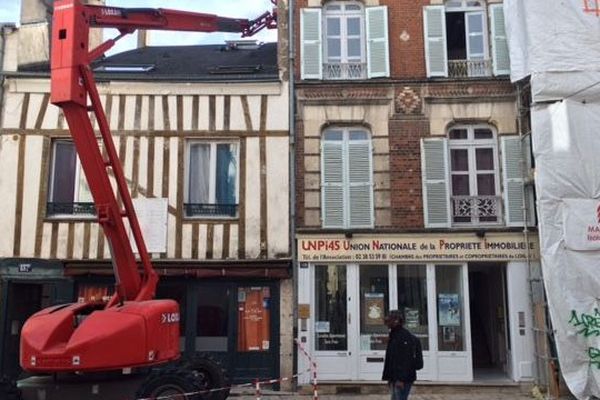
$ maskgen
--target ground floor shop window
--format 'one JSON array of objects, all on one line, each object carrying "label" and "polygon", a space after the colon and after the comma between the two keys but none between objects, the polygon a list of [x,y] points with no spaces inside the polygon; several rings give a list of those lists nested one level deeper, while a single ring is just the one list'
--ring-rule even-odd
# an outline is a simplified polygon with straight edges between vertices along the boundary
[{"label": "ground floor shop window", "polygon": [[405,327],[420,339],[423,350],[429,350],[429,333],[427,295],[427,265],[397,265],[397,286],[398,308],[404,315]]},{"label": "ground floor shop window", "polygon": [[269,287],[240,287],[238,290],[238,333],[237,350],[241,352],[268,351],[270,347],[270,308],[271,296]]},{"label": "ground floor shop window", "polygon": [[461,266],[457,265],[436,265],[436,281],[438,316],[438,351],[465,351],[465,328],[463,310],[463,288],[462,281]]},{"label": "ground floor shop window", "polygon": [[319,265],[315,267],[315,349],[319,351],[343,351],[347,350],[347,305],[346,269],[345,265]]},{"label": "ground floor shop window", "polygon": [[228,347],[228,329],[229,323],[228,312],[229,308],[228,293],[228,288],[223,286],[204,286],[198,292],[197,306],[196,333],[195,345],[197,351],[221,351],[226,352]]}]

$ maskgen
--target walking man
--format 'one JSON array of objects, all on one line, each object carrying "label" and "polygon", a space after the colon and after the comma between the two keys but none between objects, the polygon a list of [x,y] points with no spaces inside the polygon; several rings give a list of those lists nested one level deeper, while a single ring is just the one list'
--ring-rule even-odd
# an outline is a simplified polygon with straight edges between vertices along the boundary
[{"label": "walking man", "polygon": [[423,368],[422,348],[419,339],[403,327],[404,320],[402,315],[399,310],[391,310],[385,321],[390,330],[386,353],[382,380],[388,381],[390,387],[392,400],[407,400],[413,383],[416,379],[416,371]]}]

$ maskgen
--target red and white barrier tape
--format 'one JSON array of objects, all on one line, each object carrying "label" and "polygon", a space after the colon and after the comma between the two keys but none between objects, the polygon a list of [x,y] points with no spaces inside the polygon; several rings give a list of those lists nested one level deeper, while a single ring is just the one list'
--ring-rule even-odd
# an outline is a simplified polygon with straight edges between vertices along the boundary
[{"label": "red and white barrier tape", "polygon": [[295,341],[299,349],[306,357],[309,363],[310,367],[310,372],[312,372],[313,399],[314,400],[318,400],[318,392],[317,369],[317,364],[312,358],[312,357],[305,348],[301,342],[295,339]]}]

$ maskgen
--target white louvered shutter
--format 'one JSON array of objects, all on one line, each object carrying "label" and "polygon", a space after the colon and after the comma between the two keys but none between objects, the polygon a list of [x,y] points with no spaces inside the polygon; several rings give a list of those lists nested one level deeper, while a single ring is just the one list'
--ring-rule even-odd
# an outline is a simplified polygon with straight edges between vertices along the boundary
[{"label": "white louvered shutter", "polygon": [[341,141],[328,141],[322,140],[322,226],[325,228],[344,228],[344,189],[343,146]]},{"label": "white louvered shutter", "polygon": [[[506,221],[507,226],[523,226],[524,222],[523,197],[525,186],[524,173],[522,163],[522,157],[526,157],[524,162],[528,163],[529,154],[525,154],[520,137],[515,135],[513,136],[505,136],[501,138],[501,143],[503,175],[503,192]],[[532,190],[527,190],[528,195],[526,201],[529,218],[528,225],[532,224],[534,220],[532,199],[530,194]]]},{"label": "white louvered shutter", "polygon": [[510,63],[509,52],[505,27],[505,22],[503,6],[502,4],[494,4],[489,6],[490,11],[491,27],[492,39],[493,69],[494,75],[508,75],[510,72]]},{"label": "white louvered shutter", "polygon": [[445,6],[426,6],[424,9],[424,23],[425,49],[427,73],[427,77],[448,77],[448,67],[446,41]]},{"label": "white louvered shutter", "polygon": [[448,184],[448,159],[447,140],[444,138],[437,138],[433,139],[423,139],[421,143],[423,195],[425,227],[436,228],[450,227],[450,215],[451,217]]},{"label": "white louvered shutter", "polygon": [[369,228],[373,227],[374,212],[373,207],[372,174],[372,169],[371,146],[370,141],[350,141],[348,144],[348,193],[349,215],[349,228]]},{"label": "white louvered shutter", "polygon": [[301,79],[322,79],[322,21],[321,23],[322,14],[320,8],[303,8],[301,12]]},{"label": "white louvered shutter", "polygon": [[390,77],[389,53],[388,14],[387,5],[378,7],[370,7],[366,8],[366,22],[367,44],[367,68],[368,78],[385,77]]}]

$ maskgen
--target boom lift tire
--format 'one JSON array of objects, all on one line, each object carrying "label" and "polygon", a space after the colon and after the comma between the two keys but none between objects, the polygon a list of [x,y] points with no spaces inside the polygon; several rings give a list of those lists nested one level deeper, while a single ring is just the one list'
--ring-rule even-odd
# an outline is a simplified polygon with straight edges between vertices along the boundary
[{"label": "boom lift tire", "polygon": [[9,380],[3,377],[0,381],[0,399],[5,400],[21,400],[20,392],[17,387],[14,381]]},{"label": "boom lift tire", "polygon": [[[218,388],[228,388],[230,385],[230,380],[225,370],[220,362],[208,353],[199,352],[188,358],[182,361],[181,365],[185,369],[193,371],[202,388],[206,390]],[[230,389],[223,389],[223,390],[212,392],[208,395],[204,396],[203,399],[210,400],[225,400],[229,395]]]},{"label": "boom lift tire", "polygon": [[144,380],[136,394],[136,399],[150,399],[167,398],[170,400],[204,400],[208,398],[200,392],[204,390],[194,371],[184,369],[180,367],[169,366],[155,369]]}]

